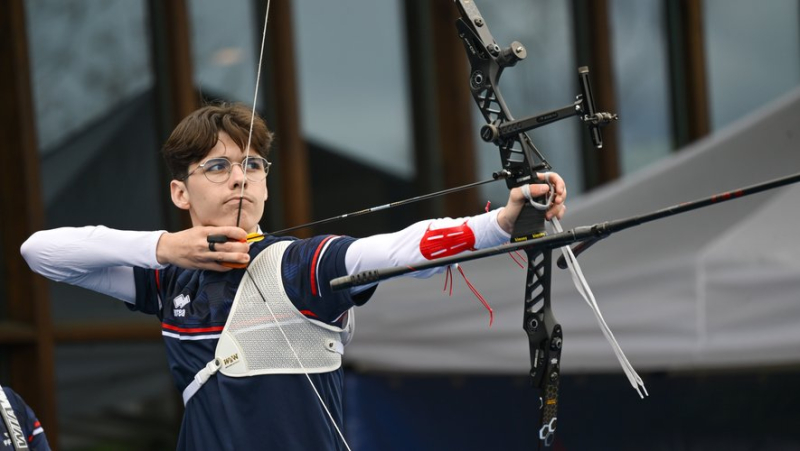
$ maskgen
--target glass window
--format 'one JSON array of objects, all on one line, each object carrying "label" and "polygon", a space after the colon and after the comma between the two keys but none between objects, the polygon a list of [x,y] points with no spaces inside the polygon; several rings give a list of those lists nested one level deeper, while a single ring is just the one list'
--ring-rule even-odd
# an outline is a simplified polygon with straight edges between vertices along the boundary
[{"label": "glass window", "polygon": [[405,20],[401,1],[347,0],[337,1],[299,0],[293,1],[302,127],[302,131],[306,138],[324,147],[399,177],[410,179],[414,174],[410,101],[407,79],[405,40],[402,27]]},{"label": "glass window", "polygon": [[[571,10],[568,2],[533,2],[526,0],[514,0],[501,2],[484,1],[478,5],[492,34],[499,45],[504,48],[514,41],[520,41],[527,50],[527,58],[511,68],[506,69],[501,78],[500,89],[512,114],[517,119],[566,106],[572,103],[580,92],[576,65],[574,58]],[[576,194],[582,191],[582,178],[581,145],[579,121],[575,117],[529,132],[533,142],[555,170],[563,176],[569,186],[570,193]],[[497,147],[481,140],[477,133],[484,121],[475,105],[475,117],[476,151],[478,158],[478,179],[489,178],[493,172],[501,168]],[[489,185],[482,192],[492,202],[504,204],[508,194],[505,184],[501,182]],[[466,74],[463,83],[464,89],[468,89]]]},{"label": "glass window", "polygon": [[260,44],[261,30],[255,30],[255,24],[262,22],[253,17],[257,10],[253,7],[252,2],[221,2],[217,0],[190,0],[188,4],[191,23],[191,43],[195,84],[201,94],[207,99],[233,101],[252,105],[254,93]]},{"label": "glass window", "polygon": [[703,4],[705,47],[707,58],[708,85],[712,125],[714,131],[721,128],[792,89],[800,84],[800,65],[799,2],[795,0],[774,0],[766,2],[755,2],[747,0],[705,0]]},{"label": "glass window", "polygon": [[161,199],[166,195],[165,188],[158,183],[159,147],[154,118],[155,110],[154,77],[150,62],[150,46],[146,1],[112,0],[77,1],[47,0],[27,0],[26,10],[33,92],[41,160],[42,193],[48,226],[99,224],[127,229],[158,230],[162,225]]},{"label": "glass window", "polygon": [[623,174],[632,172],[669,154],[672,147],[667,45],[663,4],[657,1],[611,0],[610,5],[610,22],[614,75],[620,121],[615,124],[618,129],[621,170]]},{"label": "glass window", "polygon": [[150,66],[149,41],[146,37],[145,1],[107,0],[26,0],[26,11],[30,62],[36,117],[38,143],[43,154],[51,151],[66,139],[89,125],[92,121],[118,113],[117,106],[142,94],[152,86],[154,80]]},{"label": "glass window", "polygon": [[[133,230],[164,230],[168,192],[160,177],[160,144],[154,115],[157,111],[151,56],[149,20],[146,0],[27,0],[25,4],[37,136],[41,154],[40,176],[47,228],[103,224],[115,228]],[[120,393],[125,392],[124,401],[129,408],[145,417],[144,400],[161,400],[160,408],[169,403],[172,390],[166,365],[160,370],[150,369],[150,361],[158,361],[163,349],[159,344],[122,345],[118,343],[65,345],[60,343],[56,347],[56,390],[59,395],[60,439],[64,445],[92,447],[100,440],[114,441],[125,428],[115,428],[108,412],[120,410]],[[153,318],[129,312],[122,301],[64,284],[51,283],[52,317],[56,326],[72,323],[110,324],[117,320],[151,322]],[[91,417],[78,420],[88,406],[74,399],[91,400]],[[64,358],[71,348],[82,355],[80,359]],[[139,428],[141,440],[152,440],[152,433],[143,433]],[[140,374],[127,370],[125,364],[140,368]],[[143,352],[129,353],[131,347],[142,348]],[[130,374],[129,380],[119,379],[120,374]],[[126,420],[130,425],[136,414]]]}]

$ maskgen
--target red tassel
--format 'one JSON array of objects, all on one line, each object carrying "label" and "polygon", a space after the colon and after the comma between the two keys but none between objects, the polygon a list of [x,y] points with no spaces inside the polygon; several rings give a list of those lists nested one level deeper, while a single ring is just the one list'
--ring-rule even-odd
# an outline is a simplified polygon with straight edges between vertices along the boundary
[{"label": "red tassel", "polygon": [[453,286],[452,270],[451,266],[448,266],[446,271],[444,287],[443,286],[443,291],[447,291],[448,281],[450,282],[450,288],[449,295],[452,296]]},{"label": "red tassel", "polygon": [[493,310],[485,299],[471,283],[466,276],[463,270],[460,265],[455,265],[461,274],[470,289],[488,311],[490,316],[490,320],[489,325],[491,328],[493,321]]}]

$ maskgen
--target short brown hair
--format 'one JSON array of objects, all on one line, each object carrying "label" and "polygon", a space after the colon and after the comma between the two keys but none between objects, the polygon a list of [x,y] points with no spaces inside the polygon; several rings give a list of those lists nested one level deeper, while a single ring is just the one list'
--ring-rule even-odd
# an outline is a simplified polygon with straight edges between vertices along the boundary
[{"label": "short brown hair", "polygon": [[[247,145],[252,111],[248,108],[241,104],[231,104],[223,103],[205,106],[195,111],[182,120],[174,130],[162,148],[162,152],[166,163],[174,179],[183,180],[187,175],[189,165],[202,160],[217,143],[219,132],[226,132],[243,151]],[[255,152],[267,159],[272,141],[272,134],[268,129],[264,120],[256,114],[253,123],[252,137],[250,146],[251,152]]]}]

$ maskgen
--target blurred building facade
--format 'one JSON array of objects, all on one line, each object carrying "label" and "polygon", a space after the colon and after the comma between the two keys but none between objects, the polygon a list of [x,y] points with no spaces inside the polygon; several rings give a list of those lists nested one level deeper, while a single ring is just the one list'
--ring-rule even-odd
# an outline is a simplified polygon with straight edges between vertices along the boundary
[{"label": "blurred building facade", "polygon": [[[166,365],[155,319],[130,313],[121,303],[75,287],[50,283],[30,273],[17,250],[27,236],[42,228],[99,224],[128,230],[179,230],[189,223],[171,204],[159,149],[175,123],[197,106],[210,101],[253,102],[266,0],[173,0],[7,0],[0,7],[0,66],[3,210],[0,228],[0,381],[20,392],[44,422],[51,444],[62,449],[173,449],[182,409]],[[498,167],[497,151],[479,138],[480,115],[470,105],[464,51],[452,25],[457,13],[453,3],[418,0],[370,1],[272,0],[257,106],[277,135],[268,209],[261,227],[272,230],[489,177]],[[570,104],[578,92],[576,67],[590,65],[599,107],[618,112],[622,120],[605,130],[607,144],[601,154],[591,149],[578,121],[564,122],[532,134],[535,143],[568,182],[571,197],[641,169],[726,126],[800,85],[800,0],[692,0],[574,0],[570,1],[494,0],[478,4],[500,45],[519,40],[528,48],[528,59],[507,71],[502,88],[512,111],[528,115]],[[360,236],[397,229],[423,217],[468,215],[480,212],[487,199],[500,206],[505,200],[505,186],[496,186],[317,230],[301,231],[303,236],[322,231]]]}]

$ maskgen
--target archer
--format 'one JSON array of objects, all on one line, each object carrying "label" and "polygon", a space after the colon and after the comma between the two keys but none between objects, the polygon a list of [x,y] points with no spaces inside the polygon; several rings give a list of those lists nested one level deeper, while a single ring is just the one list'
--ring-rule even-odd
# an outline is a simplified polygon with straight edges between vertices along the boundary
[{"label": "archer", "polygon": [[[37,232],[23,244],[20,252],[34,271],[51,279],[87,288],[122,300],[132,310],[156,316],[160,320],[170,368],[176,387],[183,393],[185,408],[178,444],[181,450],[301,449],[330,450],[349,449],[341,433],[343,376],[340,356],[352,330],[353,307],[365,304],[374,294],[377,284],[333,292],[328,282],[337,277],[388,266],[407,265],[509,242],[514,224],[526,200],[521,188],[511,190],[506,207],[476,216],[421,221],[398,232],[357,239],[343,236],[322,235],[307,239],[261,235],[259,225],[268,196],[269,153],[272,137],[263,120],[241,105],[208,105],[187,116],[174,130],[162,150],[171,175],[170,192],[174,206],[189,212],[193,227],[176,233],[113,230],[102,226],[56,229]],[[236,321],[240,330],[252,329],[270,346],[258,346],[266,355],[255,360],[237,348],[219,358],[220,338]],[[566,184],[556,173],[537,174],[540,180],[550,179],[555,194],[545,218],[561,218],[565,211]],[[265,304],[271,314],[230,321],[235,299],[256,298],[256,305]],[[547,184],[522,186],[536,199],[551,191]],[[444,268],[413,273],[414,277],[430,277]],[[234,378],[225,371],[242,371]],[[248,243],[248,235],[260,234]]]}]

